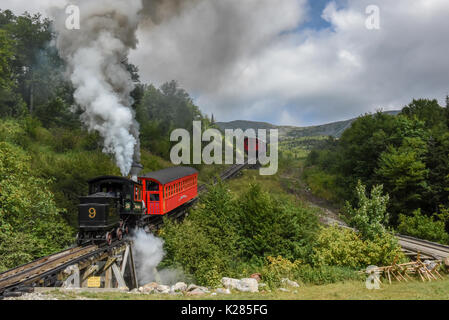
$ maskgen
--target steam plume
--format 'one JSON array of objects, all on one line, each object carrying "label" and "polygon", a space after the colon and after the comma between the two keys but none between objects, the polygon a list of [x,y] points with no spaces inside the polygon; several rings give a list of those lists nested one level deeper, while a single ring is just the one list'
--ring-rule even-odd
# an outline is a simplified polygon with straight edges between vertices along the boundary
[{"label": "steam plume", "polygon": [[145,284],[156,280],[157,274],[156,268],[162,260],[165,254],[163,248],[163,241],[151,234],[147,234],[144,230],[140,229],[135,231],[135,234],[133,238],[133,252],[135,260],[138,278],[140,284]]},{"label": "steam plume", "polygon": [[179,281],[184,281],[186,278],[181,269],[169,269],[157,270],[157,267],[163,259],[165,255],[163,248],[164,243],[162,239],[156,237],[152,234],[147,234],[142,228],[134,231],[133,242],[133,248],[134,260],[136,264],[136,268],[139,284],[143,285],[154,281],[163,284],[169,285],[174,284]]},{"label": "steam plume", "polygon": [[67,63],[69,68],[69,77],[75,88],[74,98],[78,106],[83,112],[81,119],[88,129],[98,131],[104,140],[104,152],[114,154],[117,164],[121,171],[122,175],[128,175],[133,162],[140,163],[139,126],[135,119],[134,111],[130,107],[133,102],[130,94],[134,87],[133,81],[123,62],[127,60],[130,50],[136,48],[137,43],[136,32],[140,23],[147,29],[182,11],[184,6],[194,1],[168,0],[77,0],[71,2],[80,8],[80,22],[81,30],[67,30],[65,23],[67,16],[61,9],[53,9],[53,14],[56,18],[57,44],[60,54]]},{"label": "steam plume", "polygon": [[61,55],[68,64],[69,77],[75,88],[74,99],[83,112],[81,119],[88,129],[98,131],[104,140],[104,152],[114,154],[117,164],[123,175],[128,175],[133,161],[139,162],[139,126],[135,119],[133,111],[130,107],[133,101],[130,96],[134,86],[131,76],[123,63],[127,58],[130,49],[135,48],[137,41],[135,34],[139,21],[139,11],[143,8],[140,0],[123,1],[119,0],[79,0],[74,3],[80,8],[80,20],[81,30],[70,30],[65,27],[66,14],[56,16],[57,46]]}]

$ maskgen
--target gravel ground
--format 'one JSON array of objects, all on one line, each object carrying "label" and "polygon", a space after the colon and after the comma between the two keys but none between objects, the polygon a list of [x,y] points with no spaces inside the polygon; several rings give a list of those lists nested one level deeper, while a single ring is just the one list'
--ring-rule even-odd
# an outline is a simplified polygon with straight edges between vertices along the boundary
[{"label": "gravel ground", "polygon": [[26,293],[21,296],[17,297],[12,297],[6,298],[3,300],[58,300],[57,297],[54,296],[49,294],[35,293]]},{"label": "gravel ground", "polygon": [[[3,299],[6,300],[65,300],[63,296],[59,297],[51,294],[36,292],[32,293],[26,293],[21,296],[17,297],[10,297]],[[83,297],[77,296],[73,297],[71,297],[71,299],[78,300],[96,300]]]}]

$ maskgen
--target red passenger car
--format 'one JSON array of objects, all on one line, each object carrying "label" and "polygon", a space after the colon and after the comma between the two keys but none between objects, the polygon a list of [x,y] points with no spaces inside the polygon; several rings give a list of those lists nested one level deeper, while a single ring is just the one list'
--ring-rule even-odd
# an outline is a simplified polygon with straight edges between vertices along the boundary
[{"label": "red passenger car", "polygon": [[255,151],[256,155],[256,157],[259,153],[260,152],[265,152],[266,150],[266,143],[263,141],[259,139],[255,138],[251,138],[245,137],[244,142],[244,147],[245,153],[249,154],[249,151]]},{"label": "red passenger car", "polygon": [[146,214],[151,215],[164,215],[189,202],[198,196],[197,181],[198,175],[198,171],[190,167],[174,167],[170,168],[148,173],[138,178],[140,183],[143,185],[143,198],[146,208]]}]

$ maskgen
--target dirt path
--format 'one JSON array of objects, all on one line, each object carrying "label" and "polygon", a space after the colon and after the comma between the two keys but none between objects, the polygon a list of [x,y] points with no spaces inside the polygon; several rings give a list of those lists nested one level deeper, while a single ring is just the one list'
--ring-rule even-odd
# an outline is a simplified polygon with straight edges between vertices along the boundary
[{"label": "dirt path", "polygon": [[340,217],[339,208],[330,202],[324,199],[318,197],[312,194],[310,190],[306,184],[301,178],[303,173],[303,166],[298,168],[290,169],[285,172],[280,176],[281,184],[286,190],[288,192],[295,195],[298,199],[308,204],[312,207],[320,209],[322,211],[322,215],[320,217],[320,221],[324,224],[328,225],[337,224],[347,226],[345,222],[342,221]]}]

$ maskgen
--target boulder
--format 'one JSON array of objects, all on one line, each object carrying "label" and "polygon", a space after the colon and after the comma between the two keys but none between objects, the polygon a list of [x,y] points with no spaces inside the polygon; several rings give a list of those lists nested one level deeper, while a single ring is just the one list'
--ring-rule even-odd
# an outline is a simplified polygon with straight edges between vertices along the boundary
[{"label": "boulder", "polygon": [[224,287],[230,289],[236,289],[239,285],[240,281],[239,279],[235,279],[231,278],[223,277],[221,281]]},{"label": "boulder", "polygon": [[279,291],[284,292],[290,292],[288,289],[284,288],[279,288]]},{"label": "boulder", "polygon": [[192,296],[199,295],[203,295],[211,292],[205,287],[201,287],[197,286],[197,287],[187,292],[187,295]]},{"label": "boulder", "polygon": [[170,293],[170,287],[165,285],[158,285],[156,289],[157,292],[159,293],[166,294]]},{"label": "boulder", "polygon": [[146,284],[138,289],[140,290],[138,291],[145,293],[152,293],[157,290],[158,284],[154,282]]},{"label": "boulder", "polygon": [[231,278],[224,277],[223,279],[222,277],[222,283],[225,288],[230,289],[235,289],[242,292],[258,292],[258,283],[256,279],[252,278],[235,279]]},{"label": "boulder", "polygon": [[284,284],[290,287],[299,287],[299,284],[298,283],[287,278],[284,278],[280,281]]},{"label": "boulder", "polygon": [[429,271],[433,271],[438,265],[438,263],[434,261],[426,260],[425,259],[424,263],[426,266],[426,267]]},{"label": "boulder", "polygon": [[242,292],[258,292],[258,283],[256,279],[252,278],[244,278],[240,280],[239,285],[236,289]]},{"label": "boulder", "polygon": [[186,290],[187,292],[191,292],[198,289],[200,291],[202,291],[206,293],[210,292],[208,288],[206,287],[199,286],[194,284],[190,284],[187,288]]},{"label": "boulder", "polygon": [[187,291],[191,291],[199,287],[200,286],[198,286],[194,284],[190,284],[190,286],[189,284],[186,290]]},{"label": "boulder", "polygon": [[172,290],[175,292],[179,292],[186,291],[188,287],[186,283],[182,282],[180,282],[176,283],[173,287],[172,285]]},{"label": "boulder", "polygon": [[231,293],[230,289],[224,288],[219,288],[214,291],[218,294],[231,294]]}]

